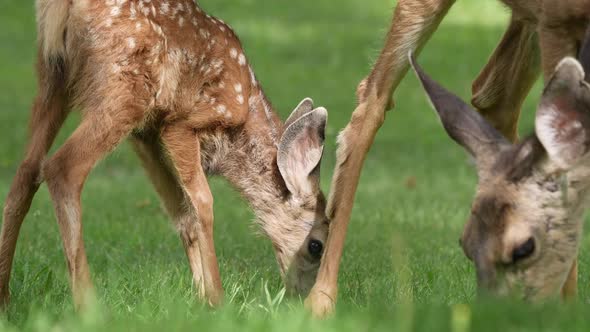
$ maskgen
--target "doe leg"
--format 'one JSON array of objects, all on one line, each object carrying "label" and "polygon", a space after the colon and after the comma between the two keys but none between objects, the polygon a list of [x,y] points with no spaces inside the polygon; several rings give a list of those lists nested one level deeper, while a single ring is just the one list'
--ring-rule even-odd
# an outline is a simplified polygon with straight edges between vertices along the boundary
[{"label": "doe leg", "polygon": [[539,75],[541,69],[539,43],[535,26],[522,21],[512,19],[502,39],[486,65],[472,85],[472,103],[491,124],[510,141],[514,142],[518,141],[518,122],[522,106],[526,97]]},{"label": "doe leg", "polygon": [[333,312],[337,294],[337,278],[347,229],[354,201],[355,194],[364,160],[379,128],[384,122],[386,110],[392,106],[392,94],[409,68],[408,55],[410,51],[418,52],[428,40],[452,5],[455,0],[400,0],[396,7],[391,28],[384,47],[369,76],[359,85],[358,94],[359,104],[354,111],[350,122],[341,133],[338,140],[337,163],[331,187],[327,213],[331,221],[325,250],[315,284],[306,300],[306,305],[315,316],[321,317]]}]

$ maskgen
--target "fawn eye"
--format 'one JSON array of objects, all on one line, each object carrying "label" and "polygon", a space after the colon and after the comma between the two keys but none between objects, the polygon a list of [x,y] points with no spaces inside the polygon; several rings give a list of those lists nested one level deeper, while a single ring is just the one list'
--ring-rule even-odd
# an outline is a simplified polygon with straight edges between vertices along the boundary
[{"label": "fawn eye", "polygon": [[533,237],[530,237],[529,239],[519,246],[514,249],[512,253],[512,262],[515,263],[519,261],[529,257],[534,253],[535,249],[535,241]]},{"label": "fawn eye", "polygon": [[317,259],[320,259],[323,251],[323,243],[317,240],[313,239],[309,241],[308,246],[308,250],[311,256]]}]

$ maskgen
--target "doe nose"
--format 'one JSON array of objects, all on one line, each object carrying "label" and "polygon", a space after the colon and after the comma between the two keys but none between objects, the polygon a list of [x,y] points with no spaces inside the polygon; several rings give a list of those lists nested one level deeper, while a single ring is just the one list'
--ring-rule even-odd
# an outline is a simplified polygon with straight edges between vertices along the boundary
[{"label": "doe nose", "polygon": [[525,259],[533,255],[535,251],[536,247],[536,240],[532,236],[514,248],[511,255],[512,263],[516,263]]}]

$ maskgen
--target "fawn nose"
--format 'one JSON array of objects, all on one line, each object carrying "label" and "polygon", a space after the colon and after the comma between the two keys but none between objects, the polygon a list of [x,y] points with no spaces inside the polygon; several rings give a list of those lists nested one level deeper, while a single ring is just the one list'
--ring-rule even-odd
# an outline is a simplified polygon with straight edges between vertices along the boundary
[{"label": "fawn nose", "polygon": [[316,259],[320,260],[323,252],[323,244],[320,240],[313,239],[309,241],[308,246],[308,250],[311,256]]}]

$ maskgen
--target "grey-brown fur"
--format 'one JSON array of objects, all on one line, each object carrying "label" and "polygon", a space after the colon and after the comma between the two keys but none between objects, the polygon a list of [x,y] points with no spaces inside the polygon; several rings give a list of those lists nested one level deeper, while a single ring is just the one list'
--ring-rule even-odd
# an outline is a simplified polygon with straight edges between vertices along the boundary
[{"label": "grey-brown fur", "polygon": [[556,296],[565,288],[575,262],[582,230],[582,213],[590,200],[590,167],[588,139],[590,132],[590,86],[584,80],[583,66],[573,59],[567,57],[560,64],[546,86],[537,111],[536,134],[516,144],[510,144],[470,107],[432,80],[412,61],[414,67],[448,134],[476,158],[479,178],[478,187],[469,218],[460,241],[465,253],[475,264],[479,287],[497,294],[521,291],[520,295],[526,299],[538,300]]}]

